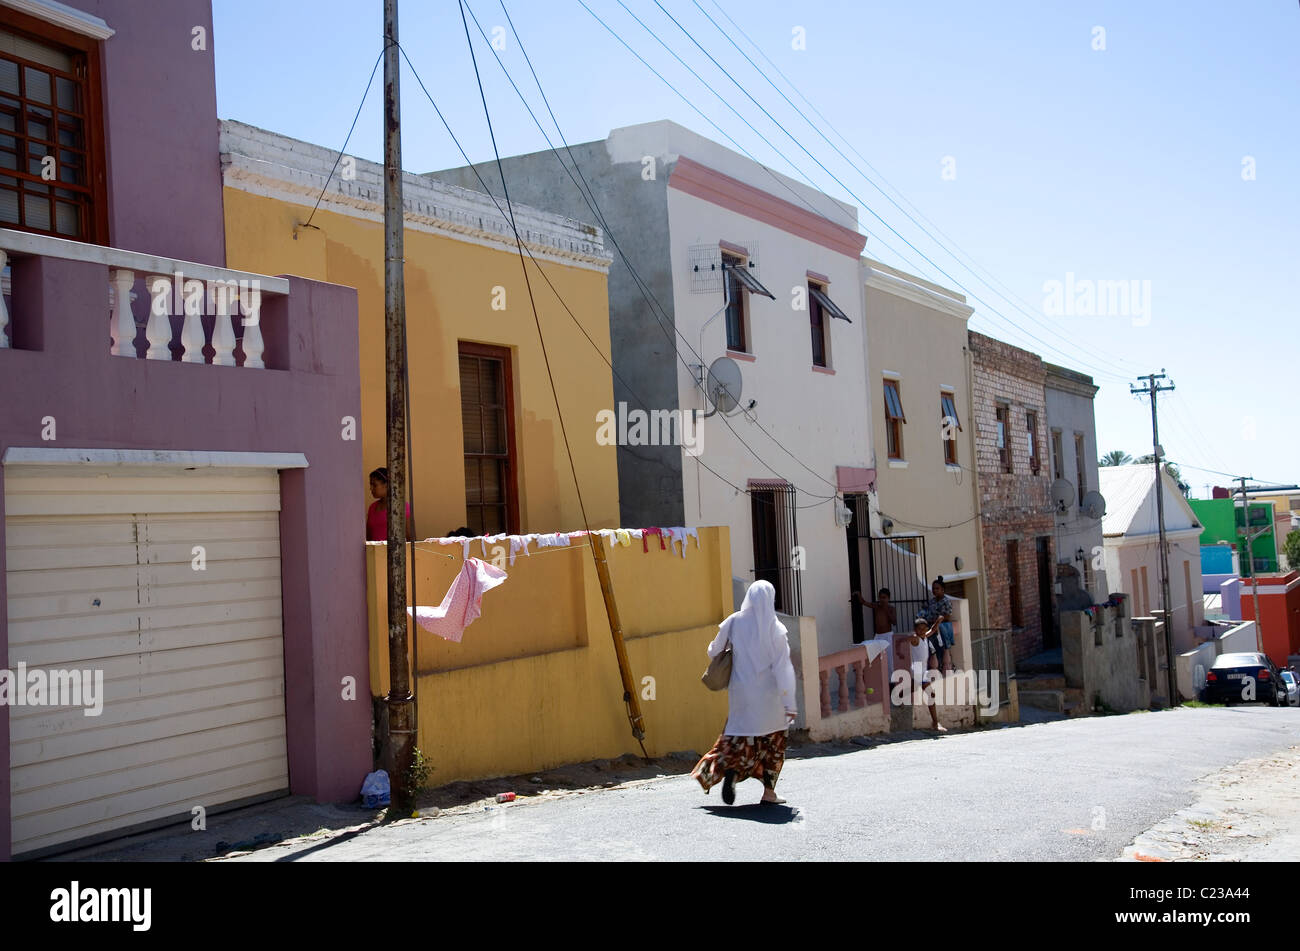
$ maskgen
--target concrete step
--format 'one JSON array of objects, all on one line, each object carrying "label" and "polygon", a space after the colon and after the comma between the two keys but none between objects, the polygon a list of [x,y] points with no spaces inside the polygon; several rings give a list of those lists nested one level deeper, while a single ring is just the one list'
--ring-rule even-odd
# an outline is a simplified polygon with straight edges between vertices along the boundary
[{"label": "concrete step", "polygon": [[1066,682],[1063,674],[1036,674],[1028,676],[1016,676],[1020,688],[1033,691],[1044,690],[1057,690],[1066,688]]},{"label": "concrete step", "polygon": [[1065,711],[1064,692],[1058,689],[1040,690],[1028,690],[1021,688],[1018,691],[1019,704],[1061,713]]}]

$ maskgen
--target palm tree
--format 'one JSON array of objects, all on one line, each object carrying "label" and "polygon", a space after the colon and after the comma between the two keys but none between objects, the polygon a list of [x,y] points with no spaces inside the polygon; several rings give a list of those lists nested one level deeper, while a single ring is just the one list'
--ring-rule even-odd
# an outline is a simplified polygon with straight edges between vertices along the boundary
[{"label": "palm tree", "polygon": [[[1190,490],[1190,486],[1182,480],[1180,471],[1176,465],[1167,461],[1164,466],[1165,472],[1171,477],[1178,487],[1184,497],[1189,497]],[[1137,460],[1137,464],[1150,464],[1154,462],[1155,458],[1153,454],[1145,454]]]},{"label": "palm tree", "polygon": [[1098,462],[1099,466],[1103,467],[1112,466],[1120,466],[1129,464],[1133,461],[1131,455],[1119,450],[1113,450],[1104,455]]}]

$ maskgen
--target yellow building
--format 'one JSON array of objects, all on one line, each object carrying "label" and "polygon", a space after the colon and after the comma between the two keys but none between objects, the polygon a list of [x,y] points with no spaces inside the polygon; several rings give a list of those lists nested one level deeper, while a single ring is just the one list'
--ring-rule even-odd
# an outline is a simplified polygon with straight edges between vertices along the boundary
[{"label": "yellow building", "polygon": [[[416,537],[443,536],[463,525],[479,533],[570,531],[584,526],[519,256],[509,222],[487,196],[407,173],[404,180],[406,281],[412,485]],[[386,440],[382,166],[347,157],[330,178],[338,153],[228,120],[221,129],[227,263],[263,273],[292,274],[357,288],[359,306],[361,402],[355,433],[362,442],[364,469],[356,473],[358,533],[369,497],[367,473],[385,464]],[[516,223],[545,275],[530,260],[529,277],[590,526],[616,526],[619,511],[615,446],[597,444],[596,413],[614,408],[611,372],[595,348],[608,357],[610,347],[607,286],[609,258],[599,229],[552,214],[516,205]],[[341,439],[349,436],[347,420],[320,420],[317,425],[338,427]]]}]

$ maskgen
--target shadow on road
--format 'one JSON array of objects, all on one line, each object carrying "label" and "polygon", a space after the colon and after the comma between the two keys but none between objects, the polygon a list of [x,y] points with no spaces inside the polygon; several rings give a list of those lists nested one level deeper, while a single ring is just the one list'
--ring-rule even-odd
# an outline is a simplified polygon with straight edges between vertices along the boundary
[{"label": "shadow on road", "polygon": [[788,805],[754,803],[740,806],[726,806],[704,805],[698,807],[713,815],[725,818],[740,819],[767,824],[787,824],[794,821],[798,815],[798,810]]}]

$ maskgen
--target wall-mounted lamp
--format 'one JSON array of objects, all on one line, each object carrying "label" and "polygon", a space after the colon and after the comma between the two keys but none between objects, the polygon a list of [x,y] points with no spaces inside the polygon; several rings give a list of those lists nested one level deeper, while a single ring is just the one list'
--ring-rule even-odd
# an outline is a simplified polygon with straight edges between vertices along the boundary
[{"label": "wall-mounted lamp", "polygon": [[1079,562],[1083,562],[1086,558],[1086,554],[1083,548],[1081,547],[1076,550],[1075,556],[1075,561]]}]

